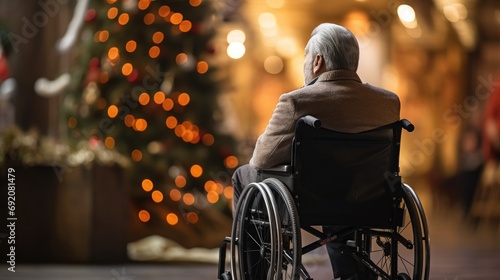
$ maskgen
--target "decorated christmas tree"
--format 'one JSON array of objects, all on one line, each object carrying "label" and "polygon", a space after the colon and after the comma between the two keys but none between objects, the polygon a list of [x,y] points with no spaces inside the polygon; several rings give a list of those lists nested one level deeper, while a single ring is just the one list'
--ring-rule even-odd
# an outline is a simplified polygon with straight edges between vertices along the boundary
[{"label": "decorated christmas tree", "polygon": [[200,224],[210,224],[215,220],[227,224],[216,217],[216,212],[227,218],[232,194],[230,175],[239,162],[234,153],[232,137],[219,128],[222,118],[217,103],[221,82],[217,78],[217,70],[213,62],[215,48],[212,42],[219,22],[217,11],[209,1],[195,0],[158,1],[146,0],[93,0],[87,8],[72,74],[72,83],[64,101],[64,109],[69,141],[78,145],[84,143],[93,147],[99,146],[118,152],[128,158],[130,163],[127,169],[130,184],[134,216],[138,223],[170,235],[190,234],[193,228],[203,228]]}]

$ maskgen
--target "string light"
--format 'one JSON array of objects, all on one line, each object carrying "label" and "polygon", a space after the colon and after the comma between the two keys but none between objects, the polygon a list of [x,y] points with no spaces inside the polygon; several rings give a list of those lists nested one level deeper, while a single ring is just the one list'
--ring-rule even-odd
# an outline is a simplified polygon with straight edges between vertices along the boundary
[{"label": "string light", "polygon": [[128,127],[132,127],[134,125],[135,121],[135,117],[132,115],[129,114],[125,116],[124,121],[125,125]]},{"label": "string light", "polygon": [[113,149],[115,145],[115,141],[113,137],[108,137],[110,136],[106,137],[104,143],[105,147],[109,149]]},{"label": "string light", "polygon": [[131,52],[130,53],[135,51],[137,46],[137,45],[136,41],[133,40],[129,40],[126,44],[125,48],[127,52]]},{"label": "string light", "polygon": [[118,13],[118,9],[115,7],[110,7],[112,8],[108,9],[107,16],[109,19],[113,19],[117,17]]},{"label": "string light", "polygon": [[139,210],[138,216],[141,222],[148,222],[150,220],[150,216],[149,212],[145,210],[141,210],[140,212]]},{"label": "string light", "polygon": [[138,98],[139,103],[144,106],[148,104],[150,102],[150,98],[149,94],[148,94],[144,92],[140,94]]},{"label": "string light", "polygon": [[152,37],[152,41],[157,44],[160,44],[164,39],[164,34],[162,32],[158,31],[154,33]]},{"label": "string light", "polygon": [[169,116],[168,118],[167,116],[166,122],[166,126],[171,129],[172,129],[176,127],[178,123],[177,119],[173,116]]},{"label": "string light", "polygon": [[129,15],[126,13],[122,13],[118,18],[118,23],[121,25],[126,25],[129,21]]},{"label": "string light", "polygon": [[190,98],[189,94],[185,93],[181,93],[178,97],[178,101],[179,105],[184,106],[185,106],[190,102]]},{"label": "string light", "polygon": [[71,128],[76,128],[77,124],[77,119],[73,117],[70,117],[67,122],[68,127]]},{"label": "string light", "polygon": [[170,199],[173,201],[180,201],[182,197],[182,196],[181,192],[177,189],[172,189],[169,193]]},{"label": "string light", "polygon": [[144,19],[143,20],[146,25],[150,25],[154,23],[155,19],[155,15],[152,13],[147,13],[144,17]]},{"label": "string light", "polygon": [[141,184],[142,189],[147,192],[151,191],[153,188],[153,182],[149,179],[143,179],[142,183]]},{"label": "string light", "polygon": [[185,187],[187,182],[186,183],[186,178],[183,176],[182,175],[178,175],[178,177],[177,175],[174,181],[176,186],[180,188],[181,188]]},{"label": "string light", "polygon": [[236,167],[237,167],[238,163],[238,159],[234,156],[227,156],[224,161],[224,165],[228,168],[232,169]]},{"label": "string light", "polygon": [[149,56],[152,58],[157,58],[159,56],[160,52],[160,48],[157,46],[152,46],[149,50]]},{"label": "string light", "polygon": [[131,156],[131,157],[134,162],[138,162],[142,160],[142,152],[140,150],[136,149],[132,151]]},{"label": "string light", "polygon": [[200,5],[201,5],[202,1],[203,0],[189,0],[190,5],[194,7],[196,7]]},{"label": "string light", "polygon": [[183,199],[182,199],[185,204],[189,206],[194,204],[195,203],[195,199],[194,195],[190,193],[186,193],[185,195],[184,193]]},{"label": "string light", "polygon": [[197,214],[193,212],[189,212],[186,216],[187,219],[189,223],[194,224],[196,224],[197,223],[199,219],[198,214]]},{"label": "string light", "polygon": [[108,107],[107,113],[110,118],[115,118],[118,114],[118,107],[116,105],[112,105]]},{"label": "string light", "polygon": [[[163,102],[162,107],[165,111],[169,111],[174,107],[174,103],[172,99],[168,98],[166,98]],[[174,128],[172,127],[168,126],[170,127],[168,128]],[[176,122],[175,126],[177,124]]]},{"label": "string light", "polygon": [[223,189],[225,190],[223,192],[224,196],[228,199],[232,199],[233,197],[234,192],[234,188],[231,186],[227,186],[227,187]]},{"label": "string light", "polygon": [[219,195],[218,193],[214,191],[211,191],[207,193],[207,201],[213,204],[217,202],[219,199]]},{"label": "string light", "polygon": [[157,104],[163,104],[163,103],[165,99],[165,94],[163,92],[159,91],[155,93],[153,99],[154,97],[154,102]]},{"label": "string light", "polygon": [[208,70],[208,63],[205,61],[199,61],[197,64],[197,72],[201,74],[203,74],[207,72]]},{"label": "string light", "polygon": [[203,169],[200,165],[196,164],[191,167],[190,172],[193,177],[198,178],[203,174]]},{"label": "string light", "polygon": [[167,223],[171,225],[176,225],[178,223],[178,219],[177,215],[173,213],[169,213],[168,215],[167,213],[166,219]]},{"label": "string light", "polygon": [[181,23],[183,19],[183,15],[180,13],[173,13],[170,17],[170,22],[175,25],[177,25]]},{"label": "string light", "polygon": [[169,6],[165,5],[164,5],[160,7],[158,11],[159,16],[164,17],[164,18],[168,16],[170,12],[171,11]]},{"label": "string light", "polygon": [[151,196],[153,201],[157,203],[161,203],[159,202],[163,201],[163,197],[164,198],[162,193],[160,191],[156,190],[152,192]]},{"label": "string light", "polygon": [[181,32],[189,32],[191,30],[192,26],[192,25],[191,21],[187,20],[183,20],[179,25],[179,30],[180,28]]}]

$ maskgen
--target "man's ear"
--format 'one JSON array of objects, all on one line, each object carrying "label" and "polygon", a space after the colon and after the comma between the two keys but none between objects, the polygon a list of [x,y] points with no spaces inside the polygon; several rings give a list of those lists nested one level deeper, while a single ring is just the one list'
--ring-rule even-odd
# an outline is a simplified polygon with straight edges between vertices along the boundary
[{"label": "man's ear", "polygon": [[316,75],[320,74],[325,66],[323,56],[319,54],[317,54],[314,59],[313,64],[313,69],[312,69],[314,74]]}]

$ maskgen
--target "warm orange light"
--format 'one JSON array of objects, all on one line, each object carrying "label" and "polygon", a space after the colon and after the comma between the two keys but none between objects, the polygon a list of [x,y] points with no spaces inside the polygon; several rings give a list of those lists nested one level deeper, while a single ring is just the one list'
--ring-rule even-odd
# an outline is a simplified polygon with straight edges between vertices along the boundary
[{"label": "warm orange light", "polygon": [[138,215],[139,219],[143,222],[148,222],[150,220],[150,216],[149,212],[145,210],[140,210],[142,211],[139,211]]},{"label": "warm orange light", "polygon": [[205,61],[199,61],[197,64],[197,72],[201,74],[203,74],[207,72],[208,70],[208,63]]},{"label": "warm orange light", "polygon": [[124,76],[128,76],[132,73],[133,69],[133,67],[131,63],[125,63],[122,67],[122,73]]},{"label": "warm orange light", "polygon": [[172,201],[179,201],[182,197],[182,196],[181,192],[177,189],[172,189],[169,193],[169,195]]},{"label": "warm orange light", "polygon": [[141,105],[147,105],[149,103],[150,99],[150,98],[149,94],[148,94],[144,92],[140,94],[138,100]]},{"label": "warm orange light", "polygon": [[108,137],[110,136],[106,137],[104,143],[105,147],[109,149],[113,149],[115,145],[115,141],[113,137]]},{"label": "warm orange light", "polygon": [[190,5],[194,7],[195,7],[199,6],[202,2],[202,0],[189,0]]},{"label": "warm orange light", "polygon": [[164,40],[164,34],[161,32],[159,31],[154,33],[152,39],[154,43],[159,44]]},{"label": "warm orange light", "polygon": [[170,18],[170,22],[175,25],[179,24],[181,23],[183,19],[183,15],[180,13],[173,13]]},{"label": "warm orange light", "polygon": [[197,214],[193,212],[189,212],[186,216],[187,219],[189,223],[194,224],[198,222],[199,218],[198,214]]},{"label": "warm orange light", "polygon": [[154,94],[154,102],[157,104],[162,104],[164,102],[165,98],[165,94],[163,92],[159,91]]},{"label": "warm orange light", "polygon": [[136,41],[132,40],[129,40],[126,44],[126,46],[125,47],[128,52],[134,52],[136,49],[137,45]]},{"label": "warm orange light", "polygon": [[188,61],[188,57],[185,53],[181,53],[176,56],[176,63],[179,65],[181,65],[187,62]]},{"label": "warm orange light", "polygon": [[112,8],[108,9],[107,16],[109,19],[115,19],[118,14],[118,9],[115,7],[110,7]]},{"label": "warm orange light", "polygon": [[192,25],[191,21],[187,20],[185,20],[180,23],[179,28],[181,31],[182,32],[189,32],[191,30],[192,26]]},{"label": "warm orange light", "polygon": [[152,195],[152,200],[157,203],[161,202],[162,200],[163,202],[163,195],[160,191],[156,190],[152,192],[151,197]]},{"label": "warm orange light", "polygon": [[136,119],[133,126],[135,130],[141,132],[146,130],[147,126],[147,121],[145,119],[139,118],[141,119]]},{"label": "warm orange light", "polygon": [[168,224],[172,225],[176,225],[178,223],[178,219],[177,215],[173,213],[169,213],[166,217],[166,220]]},{"label": "warm orange light", "polygon": [[138,162],[142,160],[142,152],[139,150],[136,149],[132,151],[131,156],[131,157],[134,162]]},{"label": "warm orange light", "polygon": [[154,185],[153,186],[153,182],[149,179],[144,179],[141,184],[142,188],[144,191],[148,192],[152,190]]},{"label": "warm orange light", "polygon": [[150,25],[154,23],[155,19],[155,15],[153,13],[149,13],[144,16],[144,22],[146,25]]},{"label": "warm orange light", "polygon": [[140,0],[138,3],[138,8],[141,10],[145,10],[149,7],[150,3],[150,0]]},{"label": "warm orange light", "polygon": [[203,173],[203,169],[200,165],[196,164],[192,166],[190,170],[191,175],[196,178],[200,177]]},{"label": "warm orange light", "polygon": [[223,192],[224,187],[223,187],[221,183],[216,183],[216,188],[215,192],[218,194],[222,194]]},{"label": "warm orange light", "polygon": [[172,129],[176,127],[178,122],[176,118],[173,116],[169,116],[166,120],[166,126],[171,129]]},{"label": "warm orange light", "polygon": [[98,41],[101,42],[106,42],[109,38],[109,32],[107,30],[103,30],[98,33]]},{"label": "warm orange light", "polygon": [[188,205],[193,205],[195,201],[195,197],[191,193],[187,193],[186,194],[185,193],[183,197],[183,201],[186,205],[190,206]]},{"label": "warm orange light", "polygon": [[108,58],[111,60],[117,60],[115,59],[119,58],[119,51],[117,47],[111,47],[108,52]]},{"label": "warm orange light", "polygon": [[172,99],[168,98],[167,98],[163,101],[163,105],[162,106],[165,111],[169,111],[174,107],[174,103]]},{"label": "warm orange light", "polygon": [[207,193],[207,201],[213,204],[214,203],[216,203],[219,199],[219,195],[218,193],[214,191],[211,191]]},{"label": "warm orange light", "polygon": [[175,178],[175,185],[180,188],[186,187],[185,186],[187,182],[185,177],[181,175],[180,175]]},{"label": "warm orange light", "polygon": [[129,15],[126,13],[122,13],[118,18],[118,23],[121,25],[126,25],[129,21]]},{"label": "warm orange light", "polygon": [[133,115],[128,114],[126,117],[125,115],[124,122],[127,127],[132,127],[134,125],[135,121],[135,119]]},{"label": "warm orange light", "polygon": [[169,6],[165,5],[159,8],[158,13],[161,17],[167,17],[171,10]]},{"label": "warm orange light", "polygon": [[[107,83],[109,80],[109,73],[106,71],[104,71],[99,73],[99,78],[98,78],[100,83],[103,84]],[[104,101],[106,100],[104,99],[103,99]]]},{"label": "warm orange light", "polygon": [[175,131],[176,136],[181,137],[182,137],[183,133],[184,133],[185,129],[182,125],[177,125],[175,128],[174,133]]},{"label": "warm orange light", "polygon": [[115,105],[111,105],[110,107],[109,105],[107,112],[109,117],[111,118],[115,118],[117,116],[118,112],[118,107]]},{"label": "warm orange light", "polygon": [[157,58],[159,56],[160,52],[160,48],[157,46],[152,46],[149,50],[149,56],[152,58]]},{"label": "warm orange light", "polygon": [[190,96],[186,93],[181,93],[178,97],[178,101],[179,105],[184,106],[186,106],[190,101]]},{"label": "warm orange light", "polygon": [[77,125],[77,119],[73,117],[70,117],[67,122],[68,127],[71,128],[75,128]]},{"label": "warm orange light", "polygon": [[215,191],[217,188],[217,186],[215,182],[211,180],[207,180],[209,181],[206,181],[204,185],[204,190],[205,188],[206,192]]},{"label": "warm orange light", "polygon": [[223,192],[224,196],[228,199],[232,199],[233,198],[234,190],[232,186],[225,187]]},{"label": "warm orange light", "polygon": [[215,139],[214,139],[213,135],[208,133],[209,134],[205,134],[202,138],[202,142],[207,146],[210,146],[214,144]]},{"label": "warm orange light", "polygon": [[232,168],[230,169],[237,167],[238,163],[238,159],[234,156],[227,156],[224,161],[224,165],[228,168]]}]

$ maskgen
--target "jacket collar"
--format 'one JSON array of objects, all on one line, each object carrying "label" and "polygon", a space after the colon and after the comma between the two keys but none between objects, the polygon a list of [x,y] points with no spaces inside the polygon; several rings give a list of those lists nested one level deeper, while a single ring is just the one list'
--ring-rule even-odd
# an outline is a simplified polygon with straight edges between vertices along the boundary
[{"label": "jacket collar", "polygon": [[310,84],[315,82],[318,81],[320,82],[325,81],[348,80],[353,80],[358,82],[361,83],[361,81],[359,77],[356,72],[352,71],[344,70],[333,70],[322,73],[316,78],[318,79],[313,80]]}]

